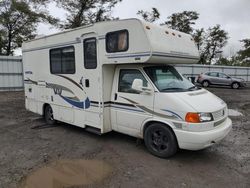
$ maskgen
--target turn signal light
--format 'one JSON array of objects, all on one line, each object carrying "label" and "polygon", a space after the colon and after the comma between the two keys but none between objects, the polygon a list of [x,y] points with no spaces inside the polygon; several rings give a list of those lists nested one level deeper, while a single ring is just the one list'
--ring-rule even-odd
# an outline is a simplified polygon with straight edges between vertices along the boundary
[{"label": "turn signal light", "polygon": [[185,120],[186,122],[195,123],[200,123],[200,117],[198,113],[196,113],[188,112],[186,115]]}]

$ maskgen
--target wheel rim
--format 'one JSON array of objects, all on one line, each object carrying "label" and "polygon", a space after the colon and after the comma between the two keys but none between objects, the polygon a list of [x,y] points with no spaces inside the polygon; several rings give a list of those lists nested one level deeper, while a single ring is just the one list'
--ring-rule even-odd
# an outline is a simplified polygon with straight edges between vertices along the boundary
[{"label": "wheel rim", "polygon": [[206,80],[203,84],[204,87],[208,87],[208,82]]},{"label": "wheel rim", "polygon": [[236,83],[234,83],[233,85],[233,89],[234,87],[235,89],[238,88],[238,84]]},{"label": "wheel rim", "polygon": [[161,130],[156,130],[151,133],[151,142],[150,144],[153,150],[154,150],[161,153],[162,152],[163,152],[168,149],[168,144],[169,146],[167,135]]},{"label": "wheel rim", "polygon": [[47,114],[47,116],[48,120],[53,121],[54,121],[52,108],[49,108]]}]

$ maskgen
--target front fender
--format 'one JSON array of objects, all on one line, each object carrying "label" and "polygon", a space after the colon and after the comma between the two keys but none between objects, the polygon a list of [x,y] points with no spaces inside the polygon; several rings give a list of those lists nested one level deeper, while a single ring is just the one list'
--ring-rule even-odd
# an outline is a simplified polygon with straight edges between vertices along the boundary
[{"label": "front fender", "polygon": [[140,137],[143,138],[144,136],[144,130],[145,126],[147,126],[151,121],[152,123],[155,122],[162,123],[167,125],[173,129],[176,129],[175,125],[173,124],[174,123],[166,119],[162,119],[151,117],[153,118],[146,119],[142,124],[140,130]]}]

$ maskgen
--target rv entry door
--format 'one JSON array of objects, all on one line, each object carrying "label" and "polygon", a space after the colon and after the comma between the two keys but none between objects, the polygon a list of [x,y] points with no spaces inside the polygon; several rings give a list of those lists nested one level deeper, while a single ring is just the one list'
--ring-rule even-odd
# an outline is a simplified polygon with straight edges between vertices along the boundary
[{"label": "rv entry door", "polygon": [[80,84],[81,84],[89,99],[89,104],[90,105],[85,108],[85,125],[101,129],[101,125],[100,106],[100,101],[101,97],[100,92],[100,72],[99,74],[100,65],[98,65],[98,44],[97,35],[94,33],[83,34],[83,55],[82,74],[80,80]]}]

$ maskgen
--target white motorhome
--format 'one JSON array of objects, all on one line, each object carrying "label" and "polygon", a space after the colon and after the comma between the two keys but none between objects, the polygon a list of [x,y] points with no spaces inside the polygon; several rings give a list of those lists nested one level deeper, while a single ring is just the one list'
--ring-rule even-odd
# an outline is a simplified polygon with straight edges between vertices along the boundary
[{"label": "white motorhome", "polygon": [[193,150],[198,150],[210,146],[224,138],[230,131],[232,124],[228,116],[227,104],[208,91],[195,86],[180,74],[176,70],[171,64],[196,63],[200,58],[195,44],[191,36],[165,27],[161,27],[135,19],[115,21],[103,22],[66,31],[25,42],[22,47],[23,55],[25,86],[25,103],[28,110],[44,116],[48,124],[52,124],[58,121],[64,122],[84,128],[89,131],[101,134],[109,132],[113,130],[139,138],[144,139],[146,146],[151,153],[160,157],[168,157],[174,154],[178,148]]}]

